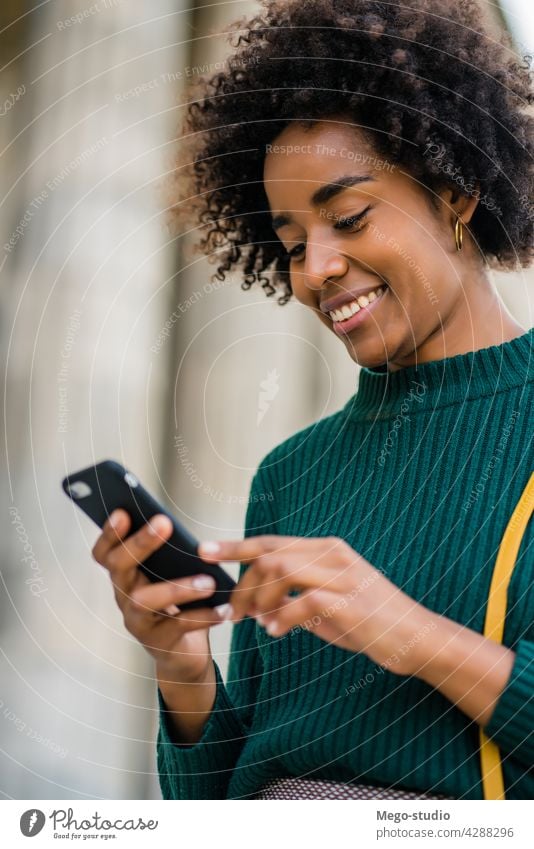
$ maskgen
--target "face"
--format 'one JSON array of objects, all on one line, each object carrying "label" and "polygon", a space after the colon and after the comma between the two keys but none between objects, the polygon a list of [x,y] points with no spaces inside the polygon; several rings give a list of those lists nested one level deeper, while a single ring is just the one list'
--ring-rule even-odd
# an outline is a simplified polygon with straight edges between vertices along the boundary
[{"label": "face", "polygon": [[[317,316],[345,345],[351,357],[362,366],[375,367],[386,362],[391,371],[413,362],[418,349],[442,330],[444,324],[452,320],[464,296],[465,252],[457,252],[454,237],[455,210],[450,189],[441,195],[438,210],[430,204],[429,193],[398,166],[379,158],[359,131],[341,122],[319,122],[309,129],[295,122],[284,129],[267,149],[264,166],[264,182],[276,233],[290,256],[290,279],[295,298],[315,312]],[[461,208],[462,219],[466,224],[472,213],[471,208]]]}]

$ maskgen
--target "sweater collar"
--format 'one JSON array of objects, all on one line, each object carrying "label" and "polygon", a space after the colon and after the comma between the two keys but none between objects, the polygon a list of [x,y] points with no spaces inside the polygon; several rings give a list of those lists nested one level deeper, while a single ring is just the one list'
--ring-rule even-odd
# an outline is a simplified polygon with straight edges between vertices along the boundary
[{"label": "sweater collar", "polygon": [[510,388],[520,386],[533,379],[533,353],[534,327],[522,335],[501,344],[442,359],[406,367],[389,373],[385,364],[375,368],[360,367],[358,391],[345,405],[349,418],[387,418],[398,414],[402,405],[408,404],[411,411],[429,409],[462,403],[467,400],[492,395]]}]

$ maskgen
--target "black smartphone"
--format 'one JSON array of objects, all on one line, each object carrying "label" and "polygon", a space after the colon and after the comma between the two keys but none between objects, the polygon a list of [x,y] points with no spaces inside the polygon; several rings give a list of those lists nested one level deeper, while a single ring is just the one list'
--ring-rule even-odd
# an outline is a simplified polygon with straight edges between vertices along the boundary
[{"label": "black smartphone", "polygon": [[205,563],[198,555],[198,542],[142,485],[137,477],[116,461],[107,460],[67,476],[62,482],[63,490],[101,529],[111,513],[118,508],[124,509],[131,517],[131,526],[128,535],[137,531],[155,514],[164,514],[171,519],[173,526],[173,535],[138,567],[153,582],[177,579],[201,573],[212,575],[217,583],[212,596],[179,605],[181,610],[203,607],[212,607],[227,603],[236,582],[217,564]]}]

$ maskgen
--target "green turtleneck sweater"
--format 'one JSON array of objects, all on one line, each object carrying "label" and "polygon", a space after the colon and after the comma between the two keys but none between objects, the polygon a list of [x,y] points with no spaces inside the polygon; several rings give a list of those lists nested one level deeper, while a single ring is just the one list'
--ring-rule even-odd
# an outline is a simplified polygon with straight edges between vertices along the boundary
[{"label": "green turtleneck sweater", "polygon": [[[418,603],[482,634],[490,580],[502,535],[534,467],[532,432],[534,401],[533,334],[532,330],[510,342],[389,373],[384,367],[360,370],[358,390],[341,410],[300,431],[269,452],[254,474],[244,536],[267,534],[341,537]],[[216,700],[198,744],[174,745],[170,739],[164,702],[159,690],[160,725],[157,746],[160,785],[165,799],[251,798],[270,778],[296,776],[419,790],[464,799],[482,799],[478,725],[438,691],[415,676],[400,676],[379,667],[365,655],[336,647],[299,627],[282,637],[271,637],[250,617],[234,626],[226,685],[217,666]],[[508,608],[503,643],[516,653],[512,674],[484,731],[500,746],[507,799],[534,799],[534,537],[532,520],[524,533],[508,593]]]}]

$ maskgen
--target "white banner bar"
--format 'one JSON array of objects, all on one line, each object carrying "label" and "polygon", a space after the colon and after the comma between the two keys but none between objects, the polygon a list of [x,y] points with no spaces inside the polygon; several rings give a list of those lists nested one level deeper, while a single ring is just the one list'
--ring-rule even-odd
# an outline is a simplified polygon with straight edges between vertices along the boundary
[{"label": "white banner bar", "polygon": [[319,847],[366,849],[372,845],[382,849],[397,848],[456,847],[509,847],[515,849],[532,849],[534,842],[532,824],[527,821],[528,801],[487,802],[481,801],[361,801],[355,800],[269,801],[260,800],[240,801],[149,801],[145,800],[91,801],[10,800],[0,803],[1,844],[10,849],[21,846],[48,847],[75,843],[95,846],[150,846],[166,849],[188,845],[192,849],[252,849],[295,849]]}]

